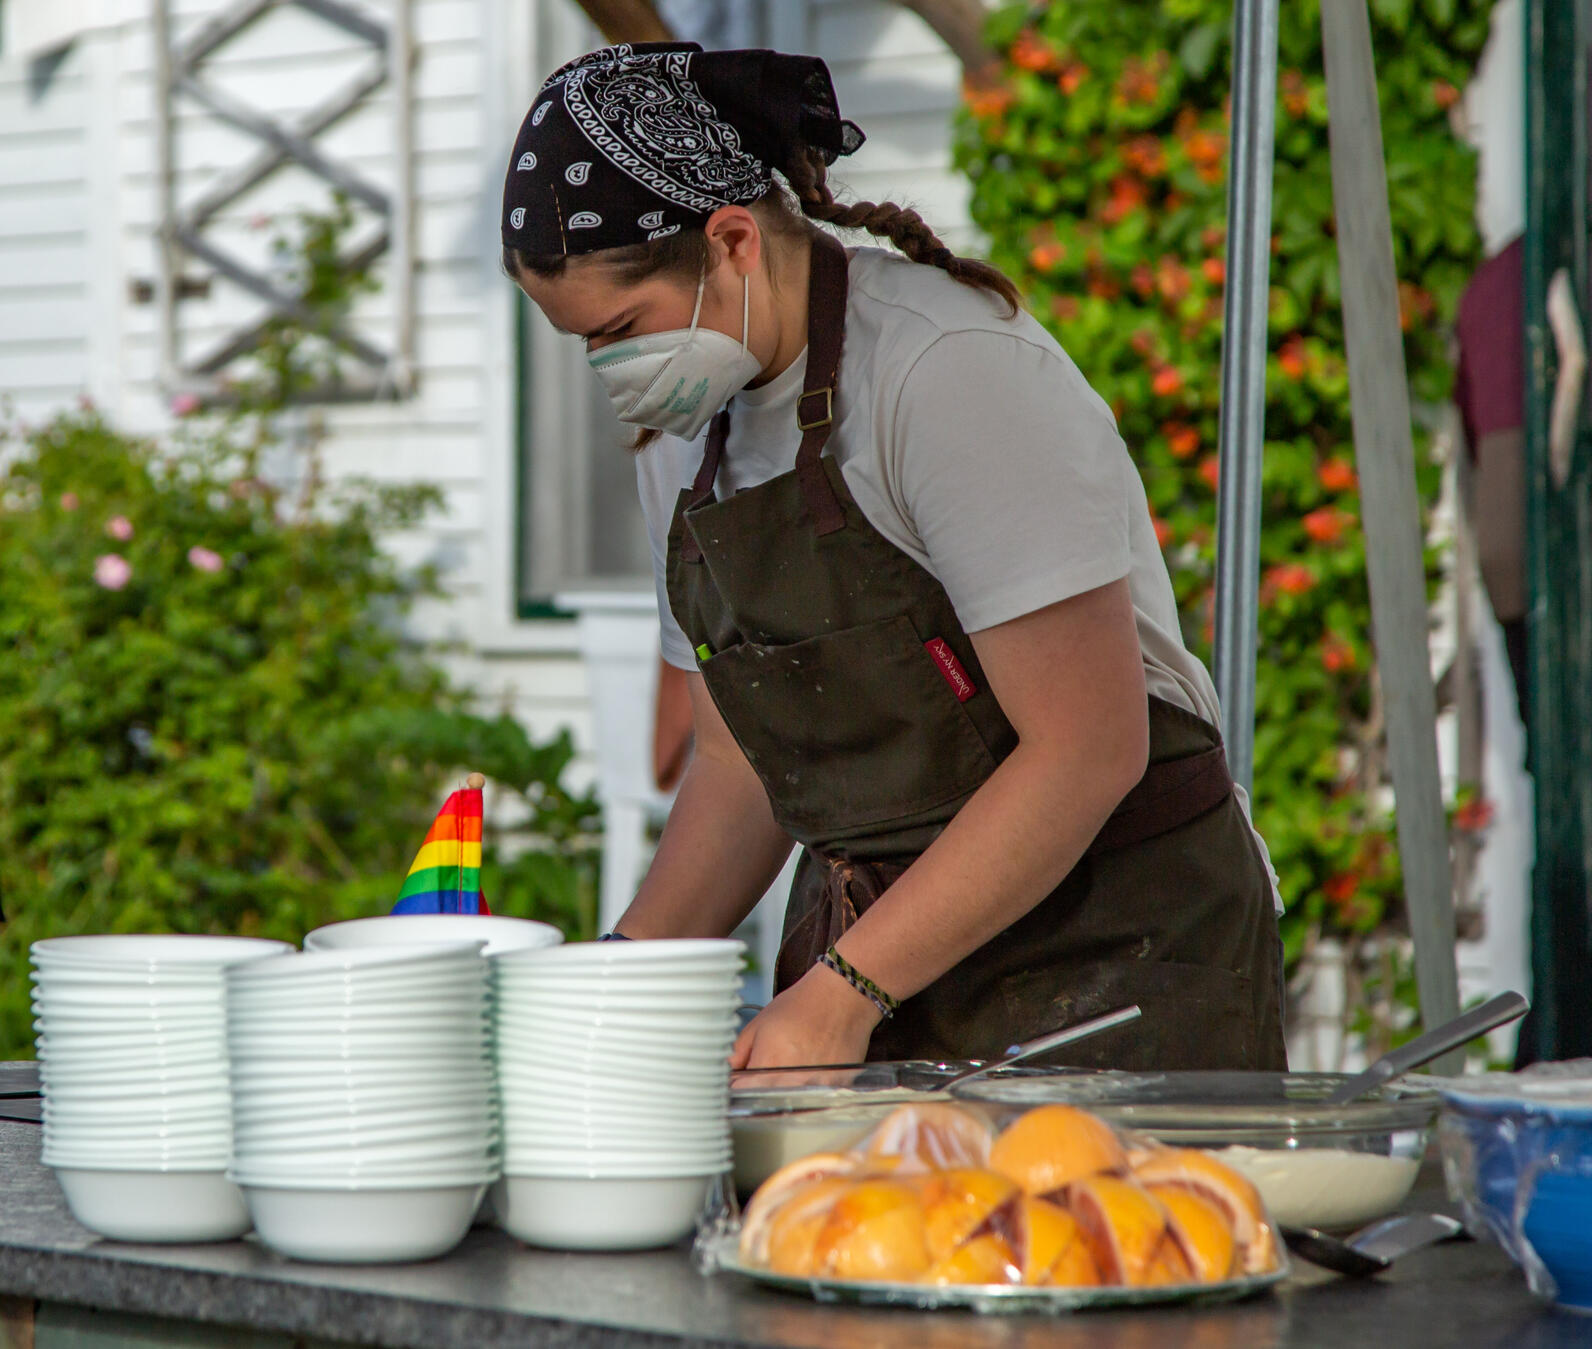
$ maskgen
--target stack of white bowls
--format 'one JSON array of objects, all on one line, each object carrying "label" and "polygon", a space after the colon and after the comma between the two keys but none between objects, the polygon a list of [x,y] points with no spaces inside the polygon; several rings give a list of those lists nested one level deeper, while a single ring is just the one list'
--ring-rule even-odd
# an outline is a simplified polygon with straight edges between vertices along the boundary
[{"label": "stack of white bowls", "polygon": [[712,1178],[726,1170],[731,1156],[727,1122],[728,1054],[734,1040],[744,945],[731,940],[663,940],[577,944],[508,953],[493,959],[495,1048],[504,1130],[503,1179],[492,1191],[498,1222],[512,1234],[532,1244],[567,1249],[638,1249],[671,1243],[690,1231]]},{"label": "stack of white bowls", "polygon": [[310,1260],[349,1262],[404,1261],[440,1256],[466,1234],[485,1188],[498,1174],[487,1016],[487,969],[480,942],[294,953],[228,972],[226,995],[233,1112],[233,1160],[228,1175],[241,1187],[260,1239],[285,1255]]},{"label": "stack of white bowls", "polygon": [[179,935],[131,934],[51,938],[31,947],[36,1042],[44,1100],[43,1159],[54,1171],[75,1217],[87,1227],[113,1239],[143,1242],[193,1242],[231,1239],[248,1231],[251,1222],[240,1192],[226,1179],[231,1129],[222,972],[229,966],[291,951],[288,944],[254,939]]}]

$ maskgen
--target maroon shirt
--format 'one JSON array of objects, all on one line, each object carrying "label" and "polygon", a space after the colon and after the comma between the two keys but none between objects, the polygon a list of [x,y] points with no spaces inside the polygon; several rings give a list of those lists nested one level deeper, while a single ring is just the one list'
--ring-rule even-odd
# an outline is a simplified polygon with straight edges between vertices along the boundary
[{"label": "maroon shirt", "polygon": [[1456,324],[1460,352],[1453,396],[1461,413],[1472,458],[1483,435],[1523,427],[1525,414],[1525,385],[1523,323],[1522,241],[1518,238],[1478,268],[1460,300]]}]

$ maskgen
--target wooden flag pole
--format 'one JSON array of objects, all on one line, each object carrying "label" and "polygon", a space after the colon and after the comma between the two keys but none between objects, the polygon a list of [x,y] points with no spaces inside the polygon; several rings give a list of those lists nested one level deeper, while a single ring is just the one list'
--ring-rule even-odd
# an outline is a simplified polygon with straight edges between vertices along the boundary
[{"label": "wooden flag pole", "polygon": [[[1438,774],[1435,695],[1430,662],[1422,522],[1417,495],[1407,379],[1398,309],[1391,227],[1373,52],[1366,0],[1322,0],[1321,15],[1329,104],[1330,149],[1354,439],[1365,534],[1373,632],[1386,712],[1387,740],[1397,805],[1397,830],[1423,1023],[1430,1029],[1458,1014],[1458,990],[1448,834]],[[1463,1051],[1454,1051],[1433,1064],[1438,1073],[1456,1073],[1463,1068]]]}]

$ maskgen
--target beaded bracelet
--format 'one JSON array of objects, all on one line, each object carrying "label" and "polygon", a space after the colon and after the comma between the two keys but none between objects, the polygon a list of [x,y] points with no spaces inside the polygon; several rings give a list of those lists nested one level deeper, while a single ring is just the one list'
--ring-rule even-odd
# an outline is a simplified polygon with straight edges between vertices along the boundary
[{"label": "beaded bracelet", "polygon": [[898,1001],[850,964],[833,945],[819,958],[821,963],[842,977],[855,989],[871,1001],[884,1019],[891,1017],[900,1005]]}]

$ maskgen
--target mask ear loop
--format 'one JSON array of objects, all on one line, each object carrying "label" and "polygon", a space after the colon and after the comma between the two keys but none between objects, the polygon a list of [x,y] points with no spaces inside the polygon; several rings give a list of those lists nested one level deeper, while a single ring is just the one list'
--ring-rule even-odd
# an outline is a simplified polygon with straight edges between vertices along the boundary
[{"label": "mask ear loop", "polygon": [[741,340],[742,354],[747,353],[749,346],[749,274],[743,276],[743,331]]},{"label": "mask ear loop", "polygon": [[700,275],[690,327],[690,331],[693,335],[698,327],[699,316],[703,301],[705,291],[706,271],[705,266]]}]

